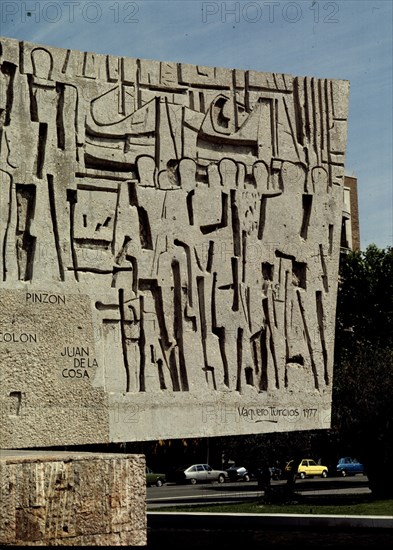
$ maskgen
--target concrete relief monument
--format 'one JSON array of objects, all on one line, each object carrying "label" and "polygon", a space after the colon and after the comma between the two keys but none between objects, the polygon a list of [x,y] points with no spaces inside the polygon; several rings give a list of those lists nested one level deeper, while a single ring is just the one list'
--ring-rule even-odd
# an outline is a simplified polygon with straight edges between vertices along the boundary
[{"label": "concrete relief monument", "polygon": [[330,424],[334,333],[349,89],[349,82],[98,55],[0,38],[0,292],[1,448],[21,448],[327,428]]}]

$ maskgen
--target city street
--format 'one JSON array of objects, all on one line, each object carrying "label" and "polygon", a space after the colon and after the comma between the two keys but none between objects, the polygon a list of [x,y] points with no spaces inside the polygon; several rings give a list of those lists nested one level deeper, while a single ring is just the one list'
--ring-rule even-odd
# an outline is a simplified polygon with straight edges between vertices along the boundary
[{"label": "city street", "polygon": [[[203,503],[207,504],[220,502],[224,503],[241,502],[249,498],[255,498],[264,494],[255,481],[248,482],[233,482],[193,485],[180,485],[168,483],[160,487],[147,487],[147,509],[151,510],[165,506],[199,504]],[[361,475],[346,477],[311,478],[296,481],[296,491],[305,494],[315,495],[360,493],[365,494],[370,493],[367,476]],[[272,481],[272,487],[283,485],[287,481]]]}]

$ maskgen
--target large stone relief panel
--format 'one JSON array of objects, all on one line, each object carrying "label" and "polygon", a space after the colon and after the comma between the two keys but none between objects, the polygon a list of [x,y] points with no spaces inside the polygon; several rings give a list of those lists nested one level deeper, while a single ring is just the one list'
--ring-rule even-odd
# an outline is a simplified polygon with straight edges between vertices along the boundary
[{"label": "large stone relief panel", "polygon": [[349,82],[116,57],[60,49],[0,38],[0,334],[2,447],[28,447],[326,428],[330,425],[334,332],[343,189]]}]

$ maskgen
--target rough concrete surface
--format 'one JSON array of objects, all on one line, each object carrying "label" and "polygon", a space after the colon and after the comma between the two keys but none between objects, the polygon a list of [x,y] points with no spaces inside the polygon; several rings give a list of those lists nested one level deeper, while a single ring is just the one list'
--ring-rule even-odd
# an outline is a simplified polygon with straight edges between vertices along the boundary
[{"label": "rough concrete surface", "polygon": [[207,436],[323,428],[330,426],[335,311],[342,210],[349,82],[101,55],[0,38],[0,283],[1,447],[16,448]]},{"label": "rough concrete surface", "polygon": [[68,545],[73,546],[121,545],[130,546],[146,545],[146,504],[145,459],[143,455],[79,453],[46,451],[39,452],[1,451],[0,456],[0,539],[1,545],[44,546]]}]

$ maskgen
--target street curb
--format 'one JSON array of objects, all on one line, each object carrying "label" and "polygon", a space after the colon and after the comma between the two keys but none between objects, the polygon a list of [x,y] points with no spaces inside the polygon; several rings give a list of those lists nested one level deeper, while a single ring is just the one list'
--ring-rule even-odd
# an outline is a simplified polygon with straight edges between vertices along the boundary
[{"label": "street curb", "polygon": [[351,528],[384,529],[393,530],[393,516],[365,516],[347,515],[339,516],[316,514],[259,514],[237,513],[216,513],[194,512],[161,512],[147,511],[148,523],[157,527],[162,526],[166,528],[175,527],[186,527],[220,528],[227,527],[229,519],[232,528],[248,529],[253,528],[282,526],[298,527]]}]

